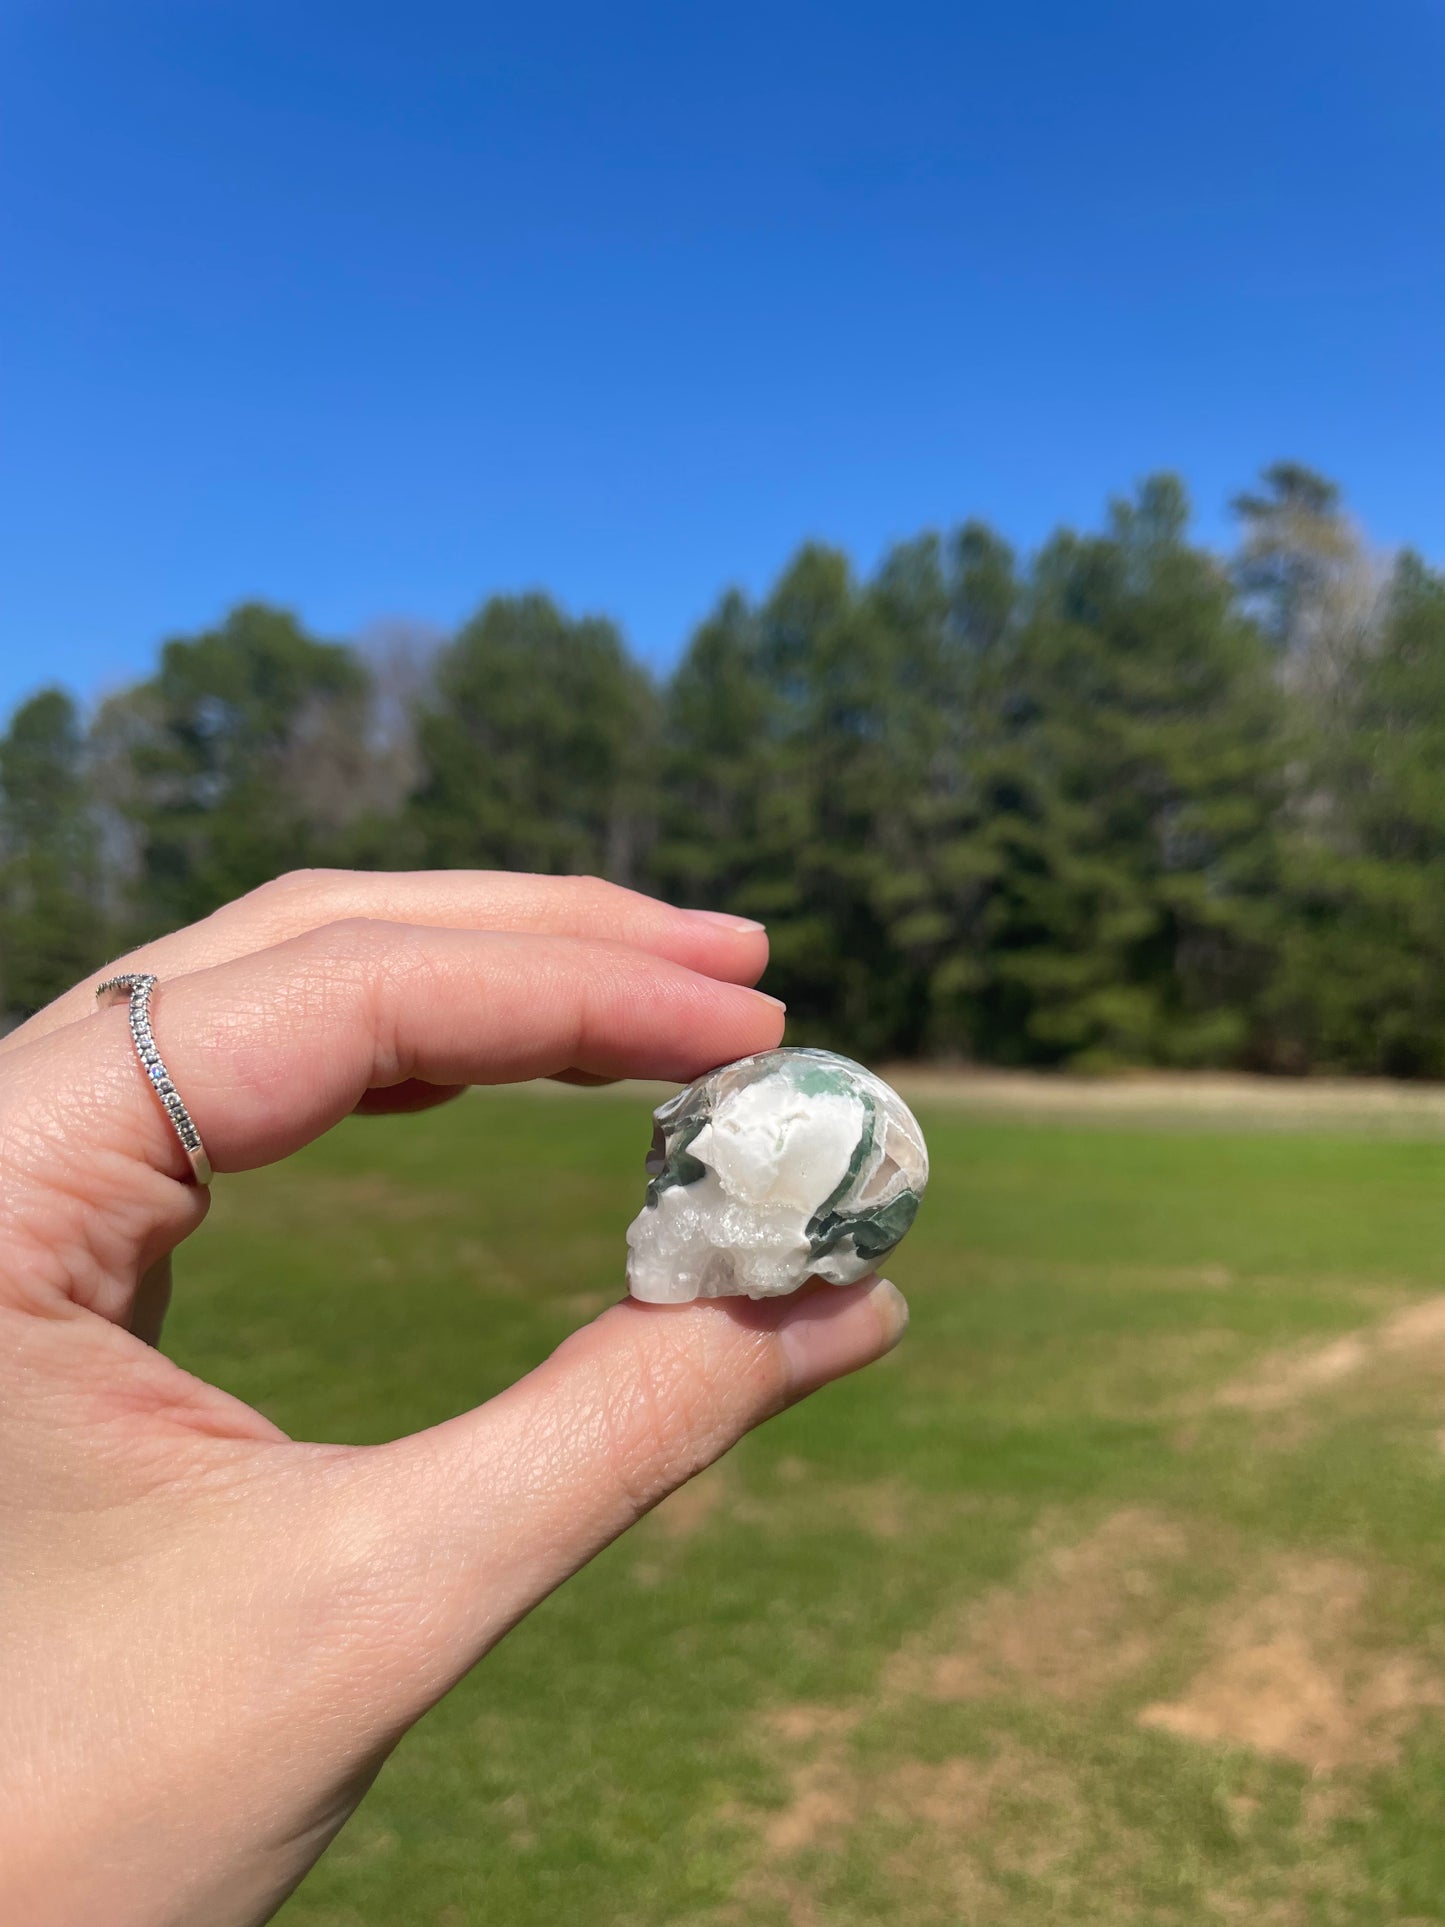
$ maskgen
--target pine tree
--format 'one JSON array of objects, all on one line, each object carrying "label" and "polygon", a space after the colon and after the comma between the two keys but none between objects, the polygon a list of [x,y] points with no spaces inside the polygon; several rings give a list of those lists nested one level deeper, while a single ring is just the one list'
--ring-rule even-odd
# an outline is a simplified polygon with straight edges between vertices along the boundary
[{"label": "pine tree", "polygon": [[768,770],[778,742],[775,694],[761,670],[759,624],[745,597],[735,589],[724,596],[713,614],[698,628],[669,682],[663,708],[659,840],[651,866],[661,892],[687,904],[764,917],[775,907],[776,895],[759,862],[761,802],[769,785]]},{"label": "pine tree", "polygon": [[14,1020],[31,1014],[105,959],[109,939],[101,897],[100,835],[88,788],[84,738],[73,700],[56,688],[31,698],[17,710],[0,745],[0,1012]]},{"label": "pine tree", "polygon": [[238,606],[217,629],[165,643],[157,676],[107,705],[96,723],[96,748],[108,800],[130,827],[136,872],[132,934],[145,934],[193,920],[269,878],[298,866],[342,860],[340,828],[361,804],[367,751],[369,682],[364,666],[348,647],[313,639],[285,612],[255,603]]},{"label": "pine tree", "polygon": [[1134,502],[1115,503],[1110,533],[1102,538],[1056,537],[1040,558],[1000,679],[991,740],[980,751],[980,781],[988,794],[982,838],[992,857],[992,886],[982,925],[990,976],[982,1003],[1006,1054],[1080,1064],[1229,1062],[1248,1052],[1268,954],[1280,746],[1279,706],[1262,637],[1231,606],[1229,585],[1211,557],[1186,543],[1187,506],[1181,484],[1168,475],[1145,482]]},{"label": "pine tree", "polygon": [[1007,697],[1006,648],[1021,594],[1012,550],[983,524],[970,521],[946,546],[931,536],[892,551],[869,590],[872,609],[891,635],[880,730],[886,781],[877,816],[871,895],[896,956],[900,987],[894,1049],[980,1056],[997,1055],[1003,1043],[980,998],[988,980],[983,918],[998,867],[988,789],[991,750],[996,746],[1001,708]]},{"label": "pine tree", "polygon": [[657,697],[650,680],[628,656],[615,626],[598,618],[569,619],[545,595],[491,599],[436,659],[431,691],[418,712],[417,751],[420,773],[410,812],[420,860],[439,865],[495,866],[529,871],[594,873],[631,885],[643,876],[653,836]]},{"label": "pine tree", "polygon": [[1314,804],[1295,825],[1291,848],[1289,913],[1282,928],[1283,961],[1275,1004],[1290,1061],[1331,1070],[1410,1076],[1445,1077],[1445,742],[1445,579],[1407,552],[1395,566],[1376,645],[1356,662],[1351,680],[1338,691],[1332,729],[1314,739],[1316,761],[1301,778]]}]

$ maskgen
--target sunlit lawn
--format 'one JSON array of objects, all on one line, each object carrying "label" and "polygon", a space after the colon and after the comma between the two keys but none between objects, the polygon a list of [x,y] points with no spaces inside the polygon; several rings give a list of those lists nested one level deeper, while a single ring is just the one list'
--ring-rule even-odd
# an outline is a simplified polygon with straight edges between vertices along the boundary
[{"label": "sunlit lawn", "polygon": [[[913,1303],[913,1331],[891,1361],[778,1420],[672,1502],[529,1620],[402,1747],[353,1823],[281,1917],[292,1927],[862,1927],[1035,1927],[1035,1923],[1445,1923],[1445,1453],[1445,1320],[1407,1310],[1445,1286],[1445,1144],[1328,1134],[1093,1128],[926,1114],[936,1174],[918,1229],[892,1269]],[[179,1281],[169,1347],[302,1437],[377,1440],[455,1412],[506,1384],[618,1290],[623,1229],[638,1200],[647,1098],[528,1091],[474,1096],[426,1118],[353,1124],[282,1170],[227,1182]]]}]

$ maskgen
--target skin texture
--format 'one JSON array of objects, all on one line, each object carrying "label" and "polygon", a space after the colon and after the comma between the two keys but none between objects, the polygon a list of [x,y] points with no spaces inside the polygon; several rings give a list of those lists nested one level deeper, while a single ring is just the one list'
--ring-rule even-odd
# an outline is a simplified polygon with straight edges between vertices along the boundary
[{"label": "skin texture", "polygon": [[55,1927],[240,1927],[267,1919],[342,1826],[398,1738],[530,1608],[650,1507],[781,1407],[891,1349],[907,1319],[897,1291],[876,1279],[772,1301],[612,1307],[504,1394],[450,1422],[378,1448],[295,1443],[239,1400],[180,1371],[155,1348],[170,1288],[170,1256],[208,1207],[131,1050],[124,1006],[97,1011],[93,984],[116,968],[154,971],[157,1040],[219,1175],[281,1159],[352,1111],[422,1109],[471,1084],[553,1075],[588,1082],[629,1075],[681,1079],[780,1041],[782,1008],[751,988],[767,960],[761,927],[672,908],[595,881],[456,872],[394,876],[306,873],[283,879],[109,967],[0,1042],[0,1919]]}]

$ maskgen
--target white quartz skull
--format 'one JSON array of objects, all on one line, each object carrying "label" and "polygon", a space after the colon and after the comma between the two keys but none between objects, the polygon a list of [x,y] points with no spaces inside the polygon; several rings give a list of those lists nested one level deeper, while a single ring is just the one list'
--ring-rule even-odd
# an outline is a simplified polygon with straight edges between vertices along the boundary
[{"label": "white quartz skull", "polygon": [[735,1294],[758,1298],[791,1293],[813,1275],[840,1286],[864,1277],[899,1243],[914,1219],[928,1178],[928,1157],[920,1126],[894,1090],[865,1068],[831,1052],[809,1049],[778,1049],[749,1057],[705,1075],[656,1109],[646,1205],[628,1230],[628,1282],[633,1297],[658,1304]]}]

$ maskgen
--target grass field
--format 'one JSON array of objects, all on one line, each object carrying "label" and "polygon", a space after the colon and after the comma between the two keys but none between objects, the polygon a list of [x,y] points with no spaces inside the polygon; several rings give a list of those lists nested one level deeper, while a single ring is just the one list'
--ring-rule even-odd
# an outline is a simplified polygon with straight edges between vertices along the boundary
[{"label": "grass field", "polygon": [[[662,1508],[518,1630],[401,1748],[359,1815],[281,1917],[288,1927],[994,1927],[1445,1922],[1445,1296],[1445,1140],[1332,1126],[1024,1118],[925,1106],[935,1177],[919,1226],[892,1269],[914,1308],[910,1337],[890,1360],[776,1421]],[[225,1183],[179,1281],[169,1349],[305,1437],[377,1440],[453,1413],[504,1385],[618,1290],[623,1229],[637,1202],[647,1103],[614,1093],[481,1094],[424,1118],[352,1124],[283,1169]],[[538,1191],[543,1153],[561,1194]]]}]

